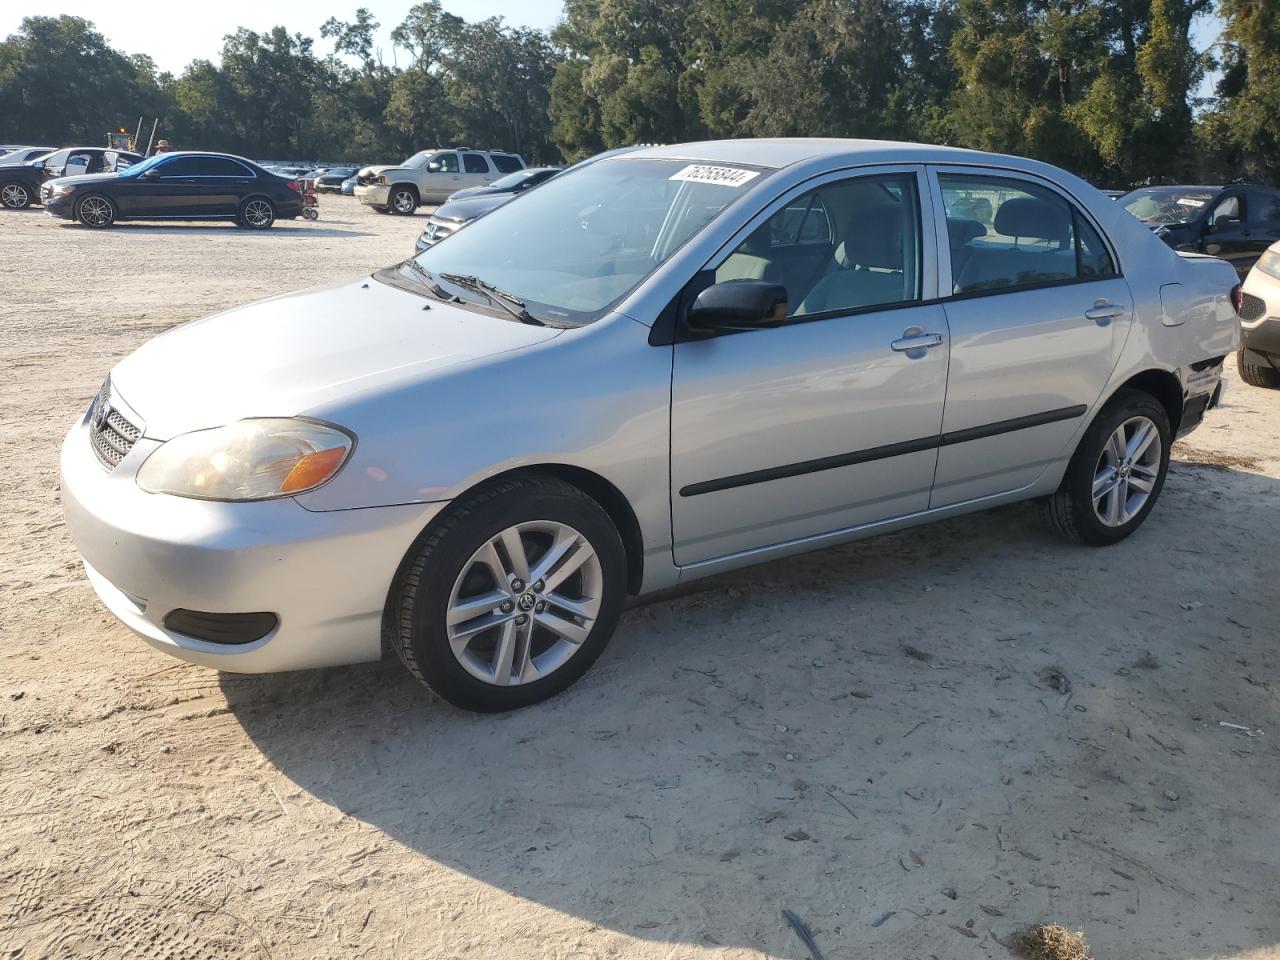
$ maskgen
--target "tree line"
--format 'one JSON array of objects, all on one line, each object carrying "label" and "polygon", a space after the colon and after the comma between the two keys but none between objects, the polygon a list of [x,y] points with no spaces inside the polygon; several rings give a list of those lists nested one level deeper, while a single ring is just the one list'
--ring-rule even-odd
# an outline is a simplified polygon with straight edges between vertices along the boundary
[{"label": "tree line", "polygon": [[[279,26],[262,33],[242,28],[225,37],[219,61],[195,60],[178,75],[159,70],[151,57],[114,50],[89,21],[71,16],[30,17],[0,45],[0,136],[12,142],[99,143],[108,129],[159,116],[161,135],[177,146],[225,150],[255,157],[391,161],[428,146],[459,144],[519,151],[530,162],[571,161],[615,145],[745,136],[867,137],[949,144],[1038,157],[1102,184],[1123,186],[1154,180],[1280,179],[1280,3],[1267,0],[1202,0],[566,0],[562,19],[550,32],[512,27],[499,18],[468,22],[425,0],[391,31],[391,64],[375,43],[380,26],[366,8],[317,26],[335,50],[321,57],[311,37]],[[1222,36],[1207,50],[1195,49],[1192,24],[1212,11],[1226,24]],[[1219,78],[1211,97],[1197,100],[1196,91],[1210,72]]]}]

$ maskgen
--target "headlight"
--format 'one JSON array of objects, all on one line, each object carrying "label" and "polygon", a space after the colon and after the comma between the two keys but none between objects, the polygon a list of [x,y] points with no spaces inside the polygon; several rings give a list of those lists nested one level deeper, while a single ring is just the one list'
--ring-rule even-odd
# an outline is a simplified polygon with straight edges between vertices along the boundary
[{"label": "headlight", "polygon": [[293,495],[314,489],[335,476],[347,460],[355,444],[354,436],[335,426],[299,418],[264,418],[243,420],[227,426],[180,435],[160,445],[143,464],[137,476],[137,484],[146,491],[207,500],[238,501],[260,500]]},{"label": "headlight", "polygon": [[1280,279],[1280,251],[1272,250],[1266,250],[1255,265],[1260,272],[1276,279]]},{"label": "headlight", "polygon": [[50,191],[52,196],[62,196],[70,194],[74,192],[76,188],[74,185],[55,184]]}]

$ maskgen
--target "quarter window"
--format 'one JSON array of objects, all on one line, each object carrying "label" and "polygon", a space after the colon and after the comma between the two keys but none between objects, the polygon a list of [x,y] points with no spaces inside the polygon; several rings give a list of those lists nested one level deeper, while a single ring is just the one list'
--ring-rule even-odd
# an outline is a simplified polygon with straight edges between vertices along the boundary
[{"label": "quarter window", "polygon": [[482,155],[472,153],[468,153],[463,155],[465,173],[476,174],[487,174],[489,170],[488,164]]},{"label": "quarter window", "polygon": [[941,174],[939,179],[947,223],[954,294],[1007,290],[1116,275],[1115,264],[1100,235],[1069,202],[1053,192],[1023,181],[991,177]]},{"label": "quarter window", "polygon": [[503,154],[491,154],[490,159],[498,171],[505,174],[515,172],[524,168],[519,160],[515,157]]},{"label": "quarter window", "polygon": [[798,317],[847,312],[870,307],[914,301],[920,299],[920,213],[913,174],[841,180],[812,190],[794,199],[758,227],[716,270],[716,282],[737,279],[763,279],[781,284],[788,292],[789,315]]}]

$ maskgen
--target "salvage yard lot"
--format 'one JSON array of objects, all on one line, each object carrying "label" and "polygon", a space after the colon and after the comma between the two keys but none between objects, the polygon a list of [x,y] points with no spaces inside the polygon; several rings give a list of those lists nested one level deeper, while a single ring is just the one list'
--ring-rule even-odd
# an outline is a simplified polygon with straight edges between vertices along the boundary
[{"label": "salvage yard lot", "polygon": [[715,578],[687,594],[632,608],[596,669],[559,699],[506,717],[463,714],[434,700],[395,662],[301,674],[240,678],[174,662],[134,639],[92,596],[60,519],[57,447],[117,359],[174,324],[279,292],[353,277],[408,255],[426,219],[378,216],[347,198],[323,197],[319,223],[286,222],[258,235],[229,226],[129,224],[94,233],[27,210],[0,219],[0,889],[0,957],[233,958],[807,958],[780,911],[804,917],[828,958],[1004,957],[1007,937],[1024,923],[1059,922],[1084,932],[1098,958],[1279,957],[1280,633],[1280,394],[1243,386],[1232,372],[1225,405],[1176,448],[1168,483],[1153,516],[1134,537],[1103,551],[1063,543],[1023,504]]}]

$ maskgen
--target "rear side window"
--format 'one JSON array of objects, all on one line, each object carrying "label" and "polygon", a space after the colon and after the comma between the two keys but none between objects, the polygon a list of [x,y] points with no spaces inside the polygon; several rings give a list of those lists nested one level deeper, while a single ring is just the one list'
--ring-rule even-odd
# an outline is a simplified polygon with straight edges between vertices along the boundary
[{"label": "rear side window", "polygon": [[954,294],[1009,290],[1117,275],[1114,261],[1097,231],[1067,201],[1054,192],[1023,181],[993,177],[941,174],[939,178],[947,220]]},{"label": "rear side window", "polygon": [[510,173],[515,172],[523,168],[521,162],[513,156],[501,154],[492,154],[490,158],[497,170],[502,173]]},{"label": "rear side window", "polygon": [[489,167],[484,157],[480,154],[468,153],[463,155],[464,165],[464,169],[466,173],[479,174],[485,174],[489,172]]},{"label": "rear side window", "polygon": [[228,158],[210,157],[201,159],[201,175],[205,176],[239,178],[245,178],[251,176],[251,172],[242,164]]}]

